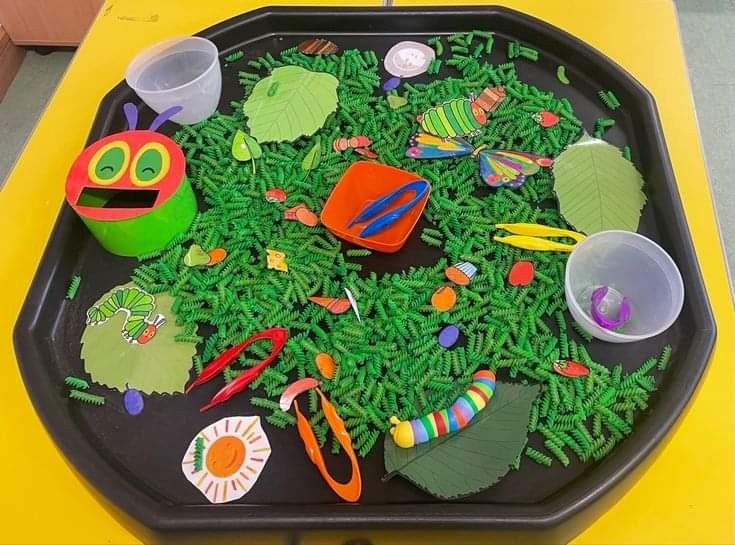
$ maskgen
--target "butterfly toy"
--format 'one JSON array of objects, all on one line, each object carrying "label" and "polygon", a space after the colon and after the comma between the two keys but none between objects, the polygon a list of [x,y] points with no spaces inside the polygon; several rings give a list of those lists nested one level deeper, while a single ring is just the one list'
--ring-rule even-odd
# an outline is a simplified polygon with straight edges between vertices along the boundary
[{"label": "butterfly toy", "polygon": [[527,177],[535,173],[542,167],[548,167],[553,165],[553,159],[528,153],[510,150],[499,150],[488,149],[486,145],[475,147],[463,138],[450,138],[446,139],[420,132],[411,137],[408,148],[405,153],[406,157],[417,159],[434,159],[452,157],[458,157],[470,155],[478,159],[481,178],[492,187],[506,186],[512,188],[516,188],[522,185]]}]

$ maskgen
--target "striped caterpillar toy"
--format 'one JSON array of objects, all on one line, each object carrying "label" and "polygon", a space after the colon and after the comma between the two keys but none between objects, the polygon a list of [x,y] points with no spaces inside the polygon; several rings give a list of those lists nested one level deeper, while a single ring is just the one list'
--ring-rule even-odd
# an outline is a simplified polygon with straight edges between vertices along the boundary
[{"label": "striped caterpillar toy", "polygon": [[136,344],[144,344],[150,341],[155,335],[157,331],[166,321],[163,315],[157,314],[152,321],[147,320],[155,307],[155,300],[153,296],[136,287],[117,288],[107,299],[97,306],[91,307],[87,312],[87,324],[95,325],[104,323],[117,312],[122,311],[127,314],[121,332],[124,339],[128,342]]},{"label": "striped caterpillar toy", "polygon": [[467,426],[473,417],[487,405],[494,394],[496,384],[494,372],[487,370],[482,370],[473,374],[473,381],[466,392],[459,396],[457,400],[448,408],[436,411],[409,421],[401,421],[393,415],[390,419],[392,426],[389,431],[396,445],[403,448],[408,448],[459,430]]}]

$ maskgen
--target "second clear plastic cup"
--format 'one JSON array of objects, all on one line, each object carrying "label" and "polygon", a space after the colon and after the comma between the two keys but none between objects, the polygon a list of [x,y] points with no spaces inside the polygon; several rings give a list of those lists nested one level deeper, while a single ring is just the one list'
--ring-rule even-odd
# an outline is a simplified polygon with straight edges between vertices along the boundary
[{"label": "second clear plastic cup", "polygon": [[174,122],[181,124],[194,124],[211,116],[217,108],[220,99],[222,84],[222,74],[217,47],[211,41],[198,37],[181,37],[166,40],[158,43],[139,53],[128,66],[125,77],[128,84],[149,107],[159,113],[173,106],[181,106],[183,110],[171,118]]},{"label": "second clear plastic cup", "polygon": [[[594,234],[577,244],[567,261],[565,277],[565,296],[572,316],[583,329],[595,337],[605,341],[619,343],[633,342],[657,335],[672,325],[681,311],[684,297],[683,281],[677,267],[671,258],[658,244],[643,236],[632,232],[612,230]],[[613,330],[603,328],[593,319],[591,309],[592,291],[605,285],[609,290],[600,306],[602,312],[615,314],[624,296],[630,305],[630,318],[618,328]]]}]

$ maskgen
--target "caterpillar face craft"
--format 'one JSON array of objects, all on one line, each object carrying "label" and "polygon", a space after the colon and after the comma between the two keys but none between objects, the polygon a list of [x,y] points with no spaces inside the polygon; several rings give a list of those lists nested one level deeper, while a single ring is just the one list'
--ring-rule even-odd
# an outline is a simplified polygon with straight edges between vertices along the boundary
[{"label": "caterpillar face craft", "polygon": [[473,381],[466,392],[459,397],[449,408],[436,411],[409,421],[401,421],[395,416],[390,417],[390,421],[393,426],[389,431],[396,445],[403,448],[409,448],[466,427],[473,417],[487,405],[494,394],[496,382],[494,373],[488,370],[480,370],[473,375]]},{"label": "caterpillar face craft", "polygon": [[138,111],[131,102],[123,106],[129,130],[108,135],[93,143],[80,153],[69,171],[66,182],[66,200],[105,249],[115,254],[125,256],[137,256],[157,251],[163,248],[175,237],[189,228],[196,214],[197,206],[196,199],[185,172],[185,156],[173,139],[157,131],[166,120],[180,111],[180,107],[173,107],[160,113],[147,129],[137,129]]},{"label": "caterpillar face craft", "polygon": [[91,307],[87,312],[87,322],[90,326],[104,323],[116,313],[121,311],[127,313],[121,332],[122,336],[127,342],[137,344],[146,344],[154,337],[158,329],[166,323],[164,316],[158,313],[152,320],[148,319],[155,306],[155,300],[153,296],[136,287],[118,288],[100,305]]}]

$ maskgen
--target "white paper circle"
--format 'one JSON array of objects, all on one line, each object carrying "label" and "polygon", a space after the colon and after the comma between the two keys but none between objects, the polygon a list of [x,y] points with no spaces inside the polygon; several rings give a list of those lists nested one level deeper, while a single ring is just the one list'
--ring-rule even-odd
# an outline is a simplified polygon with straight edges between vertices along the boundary
[{"label": "white paper circle", "polygon": [[410,41],[402,41],[392,47],[385,56],[384,62],[384,66],[387,71],[394,76],[405,78],[413,77],[421,74],[425,72],[435,57],[435,53],[432,48],[422,43]]}]

